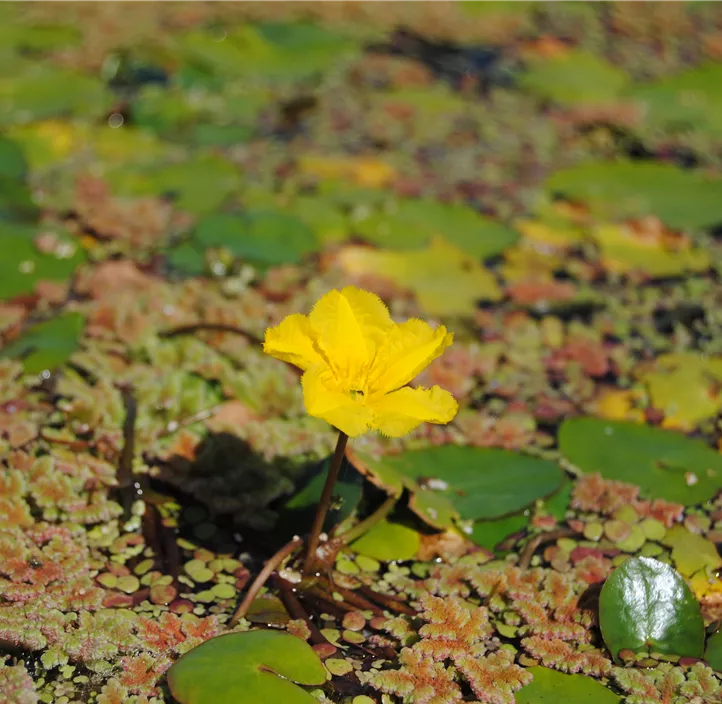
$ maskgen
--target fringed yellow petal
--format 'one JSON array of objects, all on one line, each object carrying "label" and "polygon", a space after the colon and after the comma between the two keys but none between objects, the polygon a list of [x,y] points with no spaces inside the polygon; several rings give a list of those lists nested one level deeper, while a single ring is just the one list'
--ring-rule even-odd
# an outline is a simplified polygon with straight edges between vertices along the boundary
[{"label": "fringed yellow petal", "polygon": [[376,351],[394,325],[387,308],[377,295],[352,287],[347,287],[341,291],[333,290],[318,301],[309,316],[310,322],[318,336],[318,344],[321,351],[328,360],[336,375],[339,384],[349,390],[365,390],[367,372]]},{"label": "fringed yellow petal", "polygon": [[302,378],[304,401],[307,411],[310,415],[323,419],[351,437],[358,436],[369,430],[372,419],[372,413],[361,401],[334,388],[333,374],[323,369],[318,367],[306,371]]},{"label": "fringed yellow petal", "polygon": [[375,360],[369,375],[369,387],[372,394],[387,393],[404,386],[414,378],[449,346],[453,340],[453,334],[447,332],[444,325],[434,329],[424,321],[417,319],[413,319],[395,326],[388,335]]},{"label": "fringed yellow petal", "polygon": [[266,329],[264,344],[264,352],[272,356],[292,364],[304,370],[317,366],[322,366],[327,363],[315,347],[316,335],[307,317],[299,314],[288,315],[279,325]]},{"label": "fringed yellow petal", "polygon": [[399,437],[406,434],[424,422],[443,424],[450,422],[458,412],[458,404],[452,395],[438,386],[427,389],[406,387],[381,397],[370,404],[373,411],[373,428],[385,435],[392,437]]}]

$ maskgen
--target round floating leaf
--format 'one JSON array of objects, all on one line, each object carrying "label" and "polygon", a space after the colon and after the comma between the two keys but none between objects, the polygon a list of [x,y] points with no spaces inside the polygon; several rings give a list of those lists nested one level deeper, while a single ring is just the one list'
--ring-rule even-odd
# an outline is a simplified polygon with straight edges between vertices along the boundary
[{"label": "round floating leaf", "polygon": [[714,634],[708,639],[705,651],[704,658],[708,665],[718,672],[722,672],[722,631],[721,631]]},{"label": "round floating leaf", "polygon": [[587,51],[578,50],[565,52],[555,57],[534,60],[527,72],[520,77],[519,82],[521,87],[543,98],[549,99],[564,105],[596,104],[614,101],[630,80],[627,73],[599,56]]},{"label": "round floating leaf", "polygon": [[298,79],[323,69],[342,58],[354,55],[359,50],[360,44],[347,36],[322,28],[316,24],[300,23],[267,23],[259,26],[243,25],[230,30],[212,33],[200,30],[193,30],[179,37],[177,47],[180,57],[206,74],[234,79],[240,76],[257,79],[261,77],[267,80],[285,81]]},{"label": "round floating leaf", "polygon": [[685,581],[672,567],[652,558],[636,557],[627,560],[611,574],[604,584],[600,596],[599,613],[601,630],[605,641],[615,659],[621,650],[628,649],[634,652],[654,652],[685,657],[701,658],[704,650],[704,624],[699,604]]},{"label": "round floating leaf", "polygon": [[17,123],[25,123],[54,116],[70,114],[89,117],[102,115],[109,107],[111,103],[110,93],[100,79],[63,69],[56,68],[47,63],[34,65],[23,71],[0,79],[0,104],[4,105],[0,113],[0,125],[7,125]]},{"label": "round floating leaf", "polygon": [[264,265],[272,265],[288,263],[298,263],[307,254],[317,249],[318,245],[312,230],[299,219],[276,210],[257,209],[240,214],[218,214],[209,216],[200,221],[193,234],[194,242],[201,247],[222,247],[227,249],[234,255]]},{"label": "round floating leaf", "polygon": [[583,472],[599,472],[604,478],[634,483],[640,487],[642,495],[648,498],[659,498],[688,505],[698,504],[714,497],[722,487],[722,456],[700,440],[688,438],[676,432],[635,423],[587,417],[569,419],[562,424],[559,434],[559,446],[563,455]]},{"label": "round floating leaf", "polygon": [[[406,479],[405,484],[414,494],[418,491],[407,480],[412,479],[416,486],[432,487],[426,490],[446,498],[459,513],[462,519],[474,520],[496,518],[517,512],[536,500],[550,495],[559,489],[564,479],[564,473],[555,462],[501,449],[464,447],[451,445],[404,452],[400,454],[384,456],[378,460],[367,458],[363,464],[373,473],[391,470]],[[439,490],[434,487],[446,487]]]},{"label": "round floating leaf", "polygon": [[515,243],[519,238],[519,234],[497,221],[479,214],[474,210],[461,204],[446,204],[430,199],[407,199],[389,203],[385,208],[354,224],[354,230],[370,241],[390,250],[421,249],[427,246],[434,237],[441,237],[467,254],[479,258],[487,258],[498,254]]},{"label": "round floating leaf", "polygon": [[673,165],[653,162],[621,162],[589,163],[560,170],[550,176],[546,183],[546,188],[550,195],[559,194],[588,206],[600,216],[624,218],[655,215],[670,227],[695,229],[713,226],[722,222],[722,179],[713,179],[702,173],[678,168]]},{"label": "round floating leaf", "polygon": [[79,313],[67,313],[56,318],[35,325],[29,328],[22,337],[4,346],[0,352],[0,356],[24,360],[25,371],[32,374],[51,371],[66,361],[77,348],[79,339],[84,327],[84,319]]},{"label": "round floating leaf", "polygon": [[420,534],[416,531],[404,525],[387,521],[380,521],[367,532],[351,544],[350,548],[360,554],[383,562],[390,561],[403,561],[413,559],[418,551],[421,543]]},{"label": "round floating leaf", "polygon": [[666,130],[673,133],[697,130],[713,138],[722,138],[722,95],[718,87],[722,84],[722,63],[710,63],[652,82],[635,86],[625,93],[644,109],[645,122],[648,127]]},{"label": "round floating leaf", "polygon": [[180,704],[235,704],[242,701],[248,704],[265,704],[274,701],[290,704],[312,704],[317,700],[293,682],[305,685],[320,685],[326,681],[326,671],[317,655],[305,641],[284,632],[265,630],[230,633],[209,640],[182,656],[168,671],[168,683],[172,694]]},{"label": "round floating leaf", "polygon": [[169,195],[175,199],[176,206],[195,215],[203,215],[217,209],[239,185],[240,176],[235,166],[223,158],[210,154],[196,156],[190,160],[175,164],[152,165],[132,168],[119,167],[107,174],[107,179],[118,194],[137,196],[143,195],[153,196]]},{"label": "round floating leaf", "polygon": [[515,693],[516,704],[557,704],[564,702],[571,704],[620,704],[621,700],[618,696],[590,677],[578,674],[565,674],[543,667],[531,667],[527,671],[534,676],[532,682]]},{"label": "round floating leaf", "polygon": [[68,280],[76,268],[85,258],[84,253],[73,241],[58,234],[58,245],[56,250],[61,256],[55,253],[40,253],[32,241],[38,233],[37,228],[14,225],[0,225],[0,250],[4,254],[0,259],[0,299],[6,300],[21,295],[31,293],[34,289],[37,282],[42,280],[60,282]]}]

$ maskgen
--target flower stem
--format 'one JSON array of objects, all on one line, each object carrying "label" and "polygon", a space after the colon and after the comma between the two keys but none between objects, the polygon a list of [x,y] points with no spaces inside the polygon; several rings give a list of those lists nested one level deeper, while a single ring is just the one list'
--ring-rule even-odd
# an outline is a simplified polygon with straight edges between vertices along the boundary
[{"label": "flower stem", "polygon": [[230,622],[230,626],[233,627],[246,615],[252,603],[260,590],[277,567],[281,564],[283,560],[301,546],[303,541],[300,537],[296,536],[275,553],[267,562],[250,587],[244,598],[234,614]]},{"label": "flower stem", "polygon": [[339,430],[338,441],[328,469],[328,473],[317,509],[311,531],[308,538],[307,550],[303,568],[304,574],[308,576],[315,563],[320,534],[331,503],[333,492],[338,476],[349,436]]}]

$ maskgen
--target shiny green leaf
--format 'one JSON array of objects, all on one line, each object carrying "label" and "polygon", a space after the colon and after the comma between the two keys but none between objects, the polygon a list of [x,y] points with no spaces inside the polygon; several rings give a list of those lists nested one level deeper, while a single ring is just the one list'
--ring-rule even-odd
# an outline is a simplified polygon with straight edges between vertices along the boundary
[{"label": "shiny green leaf", "polygon": [[627,560],[611,574],[603,586],[600,597],[599,614],[602,636],[615,659],[621,650],[628,649],[634,652],[651,652],[688,657],[701,658],[704,650],[704,624],[699,604],[685,581],[672,567],[652,558],[634,557]]},{"label": "shiny green leaf", "polygon": [[581,674],[565,674],[543,667],[532,667],[527,670],[534,677],[533,681],[515,693],[516,704],[621,704],[621,698],[592,678]]}]

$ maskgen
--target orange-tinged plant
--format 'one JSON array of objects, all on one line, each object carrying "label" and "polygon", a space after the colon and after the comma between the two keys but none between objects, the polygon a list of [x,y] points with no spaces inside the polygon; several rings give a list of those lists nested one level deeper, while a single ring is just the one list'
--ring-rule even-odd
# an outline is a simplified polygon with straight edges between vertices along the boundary
[{"label": "orange-tinged plant", "polygon": [[352,287],[334,290],[319,299],[309,316],[297,314],[288,316],[277,326],[266,330],[264,352],[305,370],[302,381],[306,409],[310,415],[324,419],[349,436],[354,437],[375,429],[385,435],[396,437],[406,434],[424,422],[445,424],[452,420],[458,409],[458,404],[451,394],[437,386],[428,389],[407,387],[409,383],[452,343],[453,337],[443,325],[435,329],[422,320],[412,319],[400,324],[394,322],[383,302],[374,294]]}]

